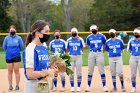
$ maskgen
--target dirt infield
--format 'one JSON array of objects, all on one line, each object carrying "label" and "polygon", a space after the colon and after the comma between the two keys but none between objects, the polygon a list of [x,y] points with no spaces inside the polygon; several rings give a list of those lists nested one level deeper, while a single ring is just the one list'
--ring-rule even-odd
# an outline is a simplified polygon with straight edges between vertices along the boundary
[{"label": "dirt infield", "polygon": [[[7,73],[7,69],[0,69],[0,93],[23,93],[23,91],[25,80],[23,69],[20,69],[21,75],[20,90],[21,91],[16,91],[16,92],[14,91],[8,92],[7,88],[8,89]],[[102,85],[99,73],[98,74],[98,70],[95,66],[95,69],[92,83],[91,92],[88,93],[103,93],[102,90]],[[124,75],[125,85],[127,92],[125,93],[130,93],[131,89],[131,83],[130,74],[130,70],[129,66],[124,66]],[[87,71],[88,71],[87,67],[83,67],[83,73],[82,77],[83,76],[81,88],[81,93],[85,93],[84,91],[86,87],[87,83]],[[109,66],[106,66],[105,69],[107,81],[107,86],[110,91],[112,88],[112,84],[110,72]],[[66,86],[66,91],[62,93],[70,93],[70,87],[69,80],[68,76],[66,76],[67,80],[66,78],[67,81]],[[140,87],[140,77],[138,76],[137,75],[137,92],[135,93],[140,93],[140,88],[138,88],[139,85]],[[118,92],[115,93],[121,93],[121,88],[120,83],[118,78],[117,77],[117,82]],[[60,78],[58,80],[58,86],[57,90],[58,88],[57,92],[52,92],[55,93],[60,93],[59,90],[61,89]],[[14,81],[13,84],[15,87],[15,83]],[[15,81],[14,78],[12,79]],[[138,75],[140,74],[136,74]]]}]

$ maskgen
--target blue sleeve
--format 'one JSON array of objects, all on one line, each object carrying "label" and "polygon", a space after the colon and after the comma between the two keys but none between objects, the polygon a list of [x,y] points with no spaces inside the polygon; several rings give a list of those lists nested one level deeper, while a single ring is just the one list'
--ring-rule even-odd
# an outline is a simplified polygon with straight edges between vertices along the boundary
[{"label": "blue sleeve", "polygon": [[69,41],[67,41],[67,49],[69,49]]},{"label": "blue sleeve", "polygon": [[63,48],[65,52],[66,48],[66,45],[64,41],[63,45],[64,44]]},{"label": "blue sleeve", "polygon": [[82,39],[80,43],[82,43],[80,45],[81,49],[84,48],[82,41]]},{"label": "blue sleeve", "polygon": [[106,42],[105,47],[106,51],[110,50],[109,49],[108,45],[107,44]]},{"label": "blue sleeve", "polygon": [[86,41],[86,45],[90,46],[90,42],[87,36]]},{"label": "blue sleeve", "polygon": [[3,42],[3,47],[5,51],[7,47],[7,38],[6,36]]},{"label": "blue sleeve", "polygon": [[51,41],[49,45],[50,51],[52,51],[52,45]]},{"label": "blue sleeve", "polygon": [[123,42],[121,40],[121,50],[123,50],[125,48]]},{"label": "blue sleeve", "polygon": [[20,36],[19,41],[20,50],[24,49],[24,45],[21,37]]},{"label": "blue sleeve", "polygon": [[102,43],[105,44],[106,42],[106,38],[104,34],[102,37]]}]

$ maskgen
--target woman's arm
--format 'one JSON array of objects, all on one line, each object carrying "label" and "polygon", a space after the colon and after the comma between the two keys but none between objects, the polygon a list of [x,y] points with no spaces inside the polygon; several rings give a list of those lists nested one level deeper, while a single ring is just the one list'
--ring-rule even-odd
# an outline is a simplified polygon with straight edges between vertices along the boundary
[{"label": "woman's arm", "polygon": [[4,50],[6,50],[7,42],[7,38],[5,38],[3,42],[3,46]]}]

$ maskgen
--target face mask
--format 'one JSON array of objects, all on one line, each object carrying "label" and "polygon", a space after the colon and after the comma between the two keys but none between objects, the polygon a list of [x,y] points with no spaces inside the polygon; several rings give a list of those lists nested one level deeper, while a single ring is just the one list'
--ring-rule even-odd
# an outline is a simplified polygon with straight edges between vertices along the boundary
[{"label": "face mask", "polygon": [[75,37],[77,36],[77,33],[72,33],[72,36]]},{"label": "face mask", "polygon": [[50,36],[51,35],[45,34],[43,34],[43,38],[39,38],[41,43],[46,42],[49,40]]},{"label": "face mask", "polygon": [[11,36],[15,35],[15,32],[10,32],[10,35],[13,35]]},{"label": "face mask", "polygon": [[135,35],[134,34],[135,38],[139,38],[139,35]]},{"label": "face mask", "polygon": [[55,39],[59,39],[60,37],[60,35],[57,35],[56,34]]},{"label": "face mask", "polygon": [[114,32],[113,34],[112,32],[110,35],[111,38],[114,38],[115,36]]},{"label": "face mask", "polygon": [[93,29],[92,32],[93,34],[97,34],[97,30]]}]

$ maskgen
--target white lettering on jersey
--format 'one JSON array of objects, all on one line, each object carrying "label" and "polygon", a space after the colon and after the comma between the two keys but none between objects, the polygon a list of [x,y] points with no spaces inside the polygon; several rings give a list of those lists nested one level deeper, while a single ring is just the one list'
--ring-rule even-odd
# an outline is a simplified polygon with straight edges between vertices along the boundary
[{"label": "white lettering on jersey", "polygon": [[48,55],[39,55],[38,57],[40,62],[40,60],[48,60],[49,60],[49,59]]}]

